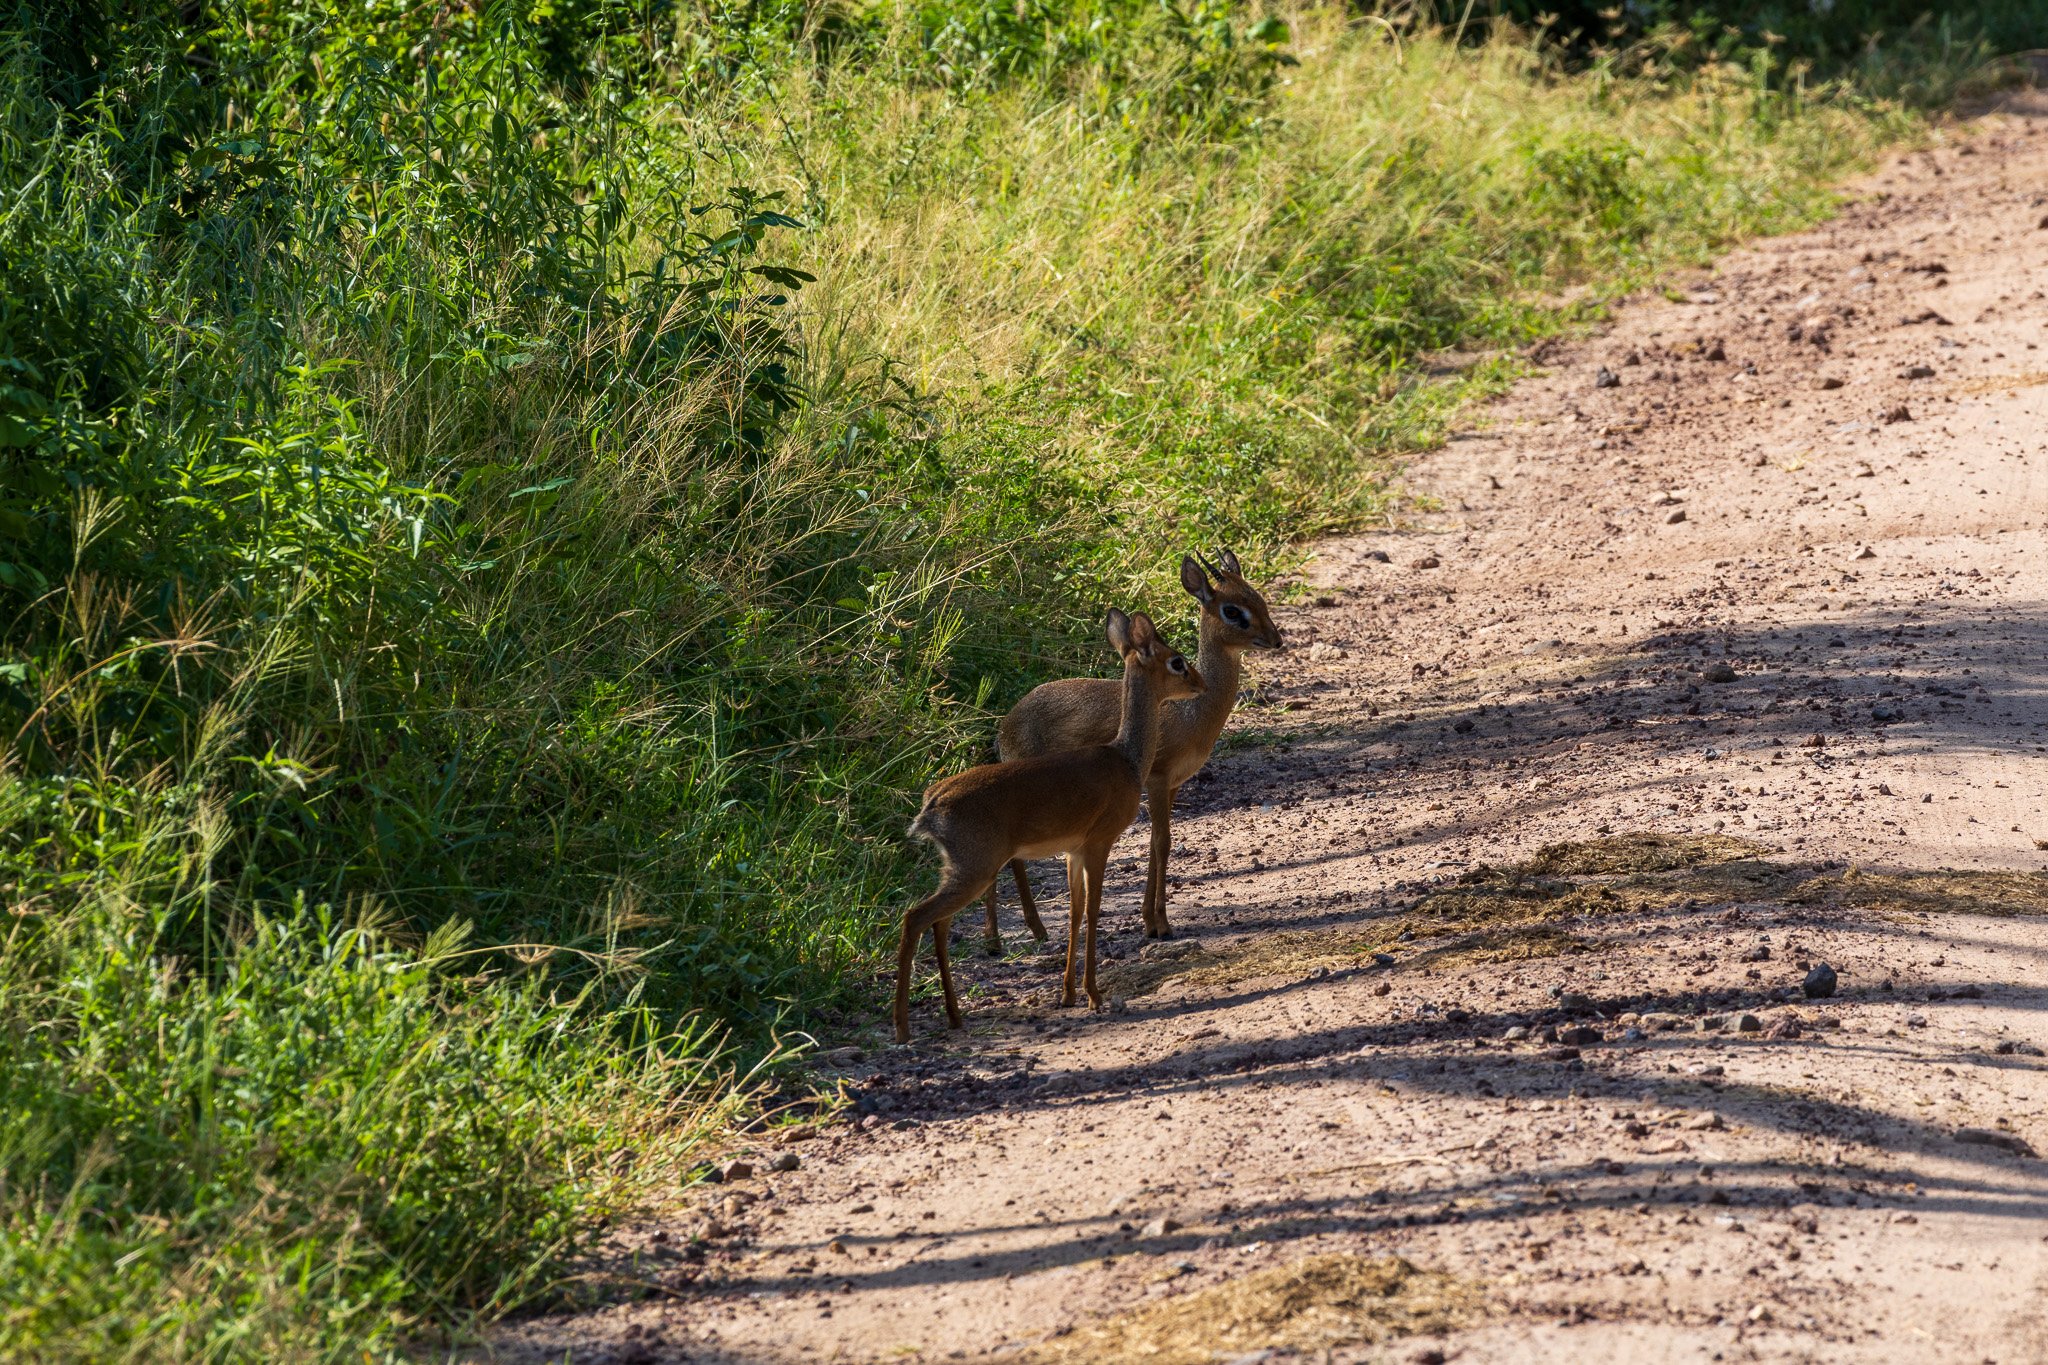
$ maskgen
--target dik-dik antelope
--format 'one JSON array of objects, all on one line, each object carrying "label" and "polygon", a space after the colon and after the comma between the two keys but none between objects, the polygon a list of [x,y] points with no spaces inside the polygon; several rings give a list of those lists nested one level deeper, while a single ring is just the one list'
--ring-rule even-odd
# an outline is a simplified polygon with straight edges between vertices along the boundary
[{"label": "dik-dik antelope", "polygon": [[1065,855],[1069,880],[1070,918],[1062,1004],[1075,1004],[1075,959],[1085,920],[1085,987],[1092,1007],[1102,1004],[1096,981],[1096,938],[1103,878],[1111,847],[1138,814],[1142,779],[1152,766],[1159,743],[1162,703],[1201,694],[1203,675],[1159,636],[1149,617],[1110,610],[1106,635],[1125,663],[1119,691],[1119,725],[1109,742],[974,768],[931,785],[908,833],[935,843],[943,860],[938,889],[904,913],[893,1010],[897,1042],[909,1041],[908,992],[917,941],[930,928],[950,1027],[962,1026],[950,971],[948,940],[952,918],[991,884],[1005,863],[1018,859]]},{"label": "dik-dik antelope", "polygon": [[[1245,580],[1235,554],[1222,550],[1215,565],[1186,556],[1181,563],[1181,584],[1200,604],[1197,667],[1206,684],[1200,695],[1165,707],[1156,758],[1145,778],[1145,794],[1152,824],[1149,867],[1143,905],[1144,928],[1147,938],[1171,937],[1166,911],[1166,868],[1171,838],[1171,809],[1179,787],[1204,766],[1236,702],[1244,650],[1285,647],[1262,595]],[[1001,721],[997,751],[1005,761],[1106,742],[1116,731],[1121,713],[1117,681],[1110,679],[1068,679],[1045,683],[1025,696]],[[1038,940],[1046,939],[1030,890],[1023,855],[1010,862],[1026,924]],[[991,943],[1000,944],[995,883],[987,892],[986,936]]]}]

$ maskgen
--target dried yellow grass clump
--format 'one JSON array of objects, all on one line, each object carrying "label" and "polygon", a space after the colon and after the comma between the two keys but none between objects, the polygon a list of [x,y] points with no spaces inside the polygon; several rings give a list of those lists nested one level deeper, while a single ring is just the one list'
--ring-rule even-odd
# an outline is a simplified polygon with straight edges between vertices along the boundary
[{"label": "dried yellow grass clump", "polygon": [[1774,851],[1767,846],[1739,838],[1717,835],[1670,835],[1642,832],[1595,840],[1556,843],[1543,847],[1527,865],[1527,870],[1543,874],[1590,876],[1636,874],[1683,869],[1751,858]]},{"label": "dried yellow grass clump", "polygon": [[1223,1284],[1110,1318],[1037,1349],[1025,1358],[1040,1365],[1074,1361],[1142,1361],[1159,1365],[1210,1365],[1220,1357],[1266,1348],[1312,1350],[1450,1331],[1480,1316],[1484,1306],[1478,1288],[1444,1274],[1420,1269],[1403,1258],[1336,1253],[1256,1272]]}]

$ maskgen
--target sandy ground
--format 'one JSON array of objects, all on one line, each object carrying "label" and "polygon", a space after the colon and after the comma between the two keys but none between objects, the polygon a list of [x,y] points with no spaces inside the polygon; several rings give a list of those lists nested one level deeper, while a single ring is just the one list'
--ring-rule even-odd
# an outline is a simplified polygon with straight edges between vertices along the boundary
[{"label": "sandy ground", "polygon": [[[2048,810],[2048,348],[2048,102],[2036,97],[1870,176],[1827,227],[1758,245],[1624,308],[1599,336],[1545,347],[1534,375],[1409,474],[1438,505],[1403,531],[1326,543],[1283,621],[1294,649],[1270,662],[1208,771],[1184,791],[1173,866],[1173,942],[1141,946],[1142,821],[1112,864],[1106,955],[1121,1007],[1095,1016],[1052,1008],[1064,914],[1055,870],[1043,877],[1056,942],[1038,948],[1012,924],[1007,957],[978,956],[979,923],[959,922],[969,1028],[947,1035],[927,995],[914,1014],[921,1041],[832,1054],[860,1118],[760,1152],[762,1174],[689,1193],[672,1219],[619,1233],[608,1268],[645,1297],[514,1325],[492,1346],[497,1359],[742,1362],[919,1360],[2048,1361],[2048,1161],[2048,972],[2048,877]],[[1803,998],[1806,971],[1824,960],[1840,973],[1833,998]]]}]

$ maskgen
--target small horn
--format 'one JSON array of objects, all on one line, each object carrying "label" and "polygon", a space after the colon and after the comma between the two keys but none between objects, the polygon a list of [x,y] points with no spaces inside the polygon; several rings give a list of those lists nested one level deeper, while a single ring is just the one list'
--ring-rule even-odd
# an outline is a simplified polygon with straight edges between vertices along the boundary
[{"label": "small horn", "polygon": [[1193,556],[1196,560],[1212,579],[1219,579],[1223,576],[1220,570],[1198,551]]}]

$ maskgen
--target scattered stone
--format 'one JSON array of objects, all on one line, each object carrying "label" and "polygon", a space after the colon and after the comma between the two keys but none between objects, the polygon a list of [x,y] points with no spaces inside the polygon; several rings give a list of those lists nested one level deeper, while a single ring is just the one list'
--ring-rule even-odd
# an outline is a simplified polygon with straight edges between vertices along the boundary
[{"label": "scattered stone", "polygon": [[1917,1029],[1925,1029],[1928,1025],[1927,1017],[1917,1014],[1907,1016],[1904,1022],[1908,1028]]},{"label": "scattered stone", "polygon": [[1596,1028],[1586,1025],[1572,1025],[1558,1031],[1558,1042],[1575,1045],[1596,1044],[1604,1041],[1604,1035]]},{"label": "scattered stone", "polygon": [[1604,389],[1618,387],[1621,381],[1618,376],[1604,366],[1600,366],[1597,370],[1594,382],[1595,389]]},{"label": "scattered stone", "polygon": [[834,1049],[825,1054],[825,1060],[830,1064],[836,1066],[848,1066],[857,1064],[865,1060],[865,1053],[862,1048],[855,1046],[848,1046]]},{"label": "scattered stone", "polygon": [[1771,955],[1768,946],[1758,945],[1742,955],[1739,960],[1743,962],[1759,962],[1769,960]]},{"label": "scattered stone", "polygon": [[1820,391],[1832,391],[1843,387],[1843,381],[1837,377],[1829,376],[1825,376],[1814,379],[1813,388]]},{"label": "scattered stone", "polygon": [[1955,1136],[1957,1141],[1966,1144],[1991,1146],[2019,1156],[2033,1157],[2037,1154],[2030,1144],[2016,1134],[1993,1129],[1966,1127],[1958,1130]]},{"label": "scattered stone", "polygon": [[1860,548],[1857,554],[1851,557],[1856,560],[1862,560],[1873,559],[1877,557],[1877,552],[1871,547],[1866,545]]},{"label": "scattered stone", "polygon": [[1672,511],[1665,517],[1664,522],[1668,525],[1678,524],[1687,521],[1687,512],[1681,508]]},{"label": "scattered stone", "polygon": [[1733,682],[1738,678],[1735,670],[1726,660],[1717,660],[1707,666],[1703,673],[1705,680],[1712,684],[1724,684]]},{"label": "scattered stone", "polygon": [[1397,960],[1393,954],[1382,951],[1373,954],[1373,962],[1378,966],[1389,969],[1395,965]]},{"label": "scattered stone", "polygon": [[1183,1224],[1171,1216],[1163,1215],[1146,1222],[1140,1230],[1140,1235],[1149,1238],[1163,1237],[1181,1229]]},{"label": "scattered stone", "polygon": [[842,1256],[850,1254],[844,1242],[838,1239],[829,1241],[826,1249],[829,1253]]},{"label": "scattered stone", "polygon": [[798,1170],[801,1165],[801,1158],[795,1152],[784,1152],[775,1156],[768,1164],[768,1170],[775,1173],[792,1172]]},{"label": "scattered stone", "polygon": [[1879,783],[1875,790],[1879,795],[1890,796],[1894,794],[1886,783]]},{"label": "scattered stone", "polygon": [[1562,1062],[1577,1060],[1582,1056],[1581,1051],[1578,1047],[1570,1046],[1554,1047],[1541,1054],[1543,1060]]},{"label": "scattered stone", "polygon": [[1735,1032],[1742,1033],[1752,1033],[1761,1032],[1763,1027],[1762,1021],[1754,1014],[1742,1011],[1734,1016],[1730,1025]]},{"label": "scattered stone", "polygon": [[1510,1026],[1502,1035],[1503,1041],[1514,1042],[1525,1040],[1530,1036],[1530,1030],[1523,1026]]},{"label": "scattered stone", "polygon": [[1802,982],[1802,989],[1807,999],[1831,998],[1836,992],[1838,985],[1838,974],[1829,964],[1822,962],[1817,964],[1807,973]]},{"label": "scattered stone", "polygon": [[1920,803],[1927,804],[1932,803],[1934,798],[1932,792],[1924,793]]},{"label": "scattered stone", "polygon": [[1703,358],[1710,361],[1724,361],[1726,357],[1725,347],[1721,340],[1715,339],[1703,350]]},{"label": "scattered stone", "polygon": [[1147,961],[1173,960],[1199,953],[1201,948],[1199,943],[1191,939],[1176,938],[1151,942],[1144,945],[1139,952],[1140,960]]},{"label": "scattered stone", "polygon": [[1771,1040],[1786,1040],[1799,1038],[1803,1033],[1803,1028],[1797,1019],[1785,1017],[1774,1021],[1764,1034],[1765,1038]]},{"label": "scattered stone", "polygon": [[1418,559],[1413,566],[1418,569],[1434,569],[1440,567],[1441,562],[1438,556],[1431,554]]},{"label": "scattered stone", "polygon": [[751,1178],[754,1174],[754,1167],[749,1161],[735,1159],[716,1168],[721,1183],[728,1183]]},{"label": "scattered stone", "polygon": [[1308,651],[1309,662],[1322,662],[1347,658],[1349,651],[1321,640],[1312,643]]},{"label": "scattered stone", "polygon": [[1680,1015],[1659,1012],[1642,1015],[1641,1023],[1644,1028],[1653,1031],[1671,1031],[1680,1027],[1684,1021]]},{"label": "scattered stone", "polygon": [[1719,1113],[1705,1112],[1693,1116],[1684,1123],[1684,1128],[1691,1131],[1718,1131],[1726,1126]]},{"label": "scattered stone", "polygon": [[1915,364],[1902,368],[1898,373],[1898,378],[1906,380],[1920,380],[1934,377],[1935,371],[1929,366],[1922,364]]},{"label": "scattered stone", "polygon": [[1874,724],[1886,724],[1895,722],[1901,719],[1901,713],[1897,708],[1882,704],[1872,706],[1871,717]]},{"label": "scattered stone", "polygon": [[1702,1032],[1718,1032],[1725,1026],[1727,1021],[1725,1016],[1716,1014],[1704,1016],[1698,1021],[1698,1030]]},{"label": "scattered stone", "polygon": [[1915,420],[1909,408],[1904,404],[1896,404],[1882,413],[1881,418],[1884,424],[1888,425]]},{"label": "scattered stone", "polygon": [[1924,323],[1929,323],[1939,326],[1947,326],[1951,325],[1950,321],[1933,309],[1925,309],[1916,314],[1906,315],[1901,318],[1901,325],[1916,325]]},{"label": "scattered stone", "polygon": [[1815,733],[1802,743],[1800,747],[1806,749],[1820,749],[1825,747],[1826,743],[1825,737],[1819,733]]},{"label": "scattered stone", "polygon": [[1875,478],[1875,471],[1873,466],[1867,462],[1859,462],[1852,471],[1852,477],[1859,478]]},{"label": "scattered stone", "polygon": [[881,1127],[884,1121],[880,1115],[871,1113],[863,1117],[858,1124],[859,1129],[864,1132],[872,1132]]},{"label": "scattered stone", "polygon": [[2044,1056],[2043,1050],[2034,1044],[2021,1040],[2006,1039],[1997,1043],[1993,1050],[1998,1055]]},{"label": "scattered stone", "polygon": [[1640,1027],[1631,1026],[1624,1029],[1621,1035],[1621,1041],[1628,1043],[1638,1043],[1646,1041],[1647,1035]]},{"label": "scattered stone", "polygon": [[1366,552],[1363,557],[1367,560],[1383,564],[1388,564],[1392,562],[1388,553],[1383,550],[1374,549]]}]

